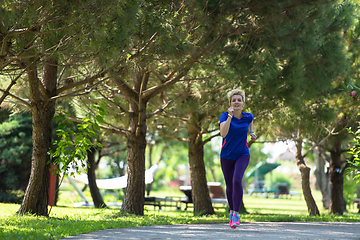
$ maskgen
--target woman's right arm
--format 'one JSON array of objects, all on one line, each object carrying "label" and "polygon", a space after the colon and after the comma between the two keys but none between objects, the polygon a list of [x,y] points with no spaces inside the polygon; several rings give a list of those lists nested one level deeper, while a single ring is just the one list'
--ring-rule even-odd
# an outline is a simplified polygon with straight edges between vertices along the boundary
[{"label": "woman's right arm", "polygon": [[229,113],[227,120],[225,121],[220,123],[220,134],[222,138],[225,138],[228,133],[231,121],[231,117],[232,118],[230,114]]}]

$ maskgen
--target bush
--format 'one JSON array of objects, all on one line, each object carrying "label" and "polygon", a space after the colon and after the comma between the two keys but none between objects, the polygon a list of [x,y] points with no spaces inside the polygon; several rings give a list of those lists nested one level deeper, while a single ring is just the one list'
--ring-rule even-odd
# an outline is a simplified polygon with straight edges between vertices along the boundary
[{"label": "bush", "polygon": [[351,206],[356,197],[357,184],[356,181],[353,180],[354,176],[353,175],[355,174],[351,174],[347,175],[344,175],[343,193],[345,201],[348,207],[352,207]]},{"label": "bush", "polygon": [[358,122],[358,126],[356,132],[354,129],[354,131],[350,128],[348,129],[349,133],[353,134],[354,138],[351,142],[354,144],[351,148],[349,152],[353,157],[353,159],[348,160],[349,166],[347,171],[352,173],[353,175],[354,173],[354,180],[360,181],[360,122]]},{"label": "bush", "polygon": [[30,114],[14,114],[7,120],[0,124],[0,202],[19,203],[27,186],[31,168],[32,144],[32,122]]}]

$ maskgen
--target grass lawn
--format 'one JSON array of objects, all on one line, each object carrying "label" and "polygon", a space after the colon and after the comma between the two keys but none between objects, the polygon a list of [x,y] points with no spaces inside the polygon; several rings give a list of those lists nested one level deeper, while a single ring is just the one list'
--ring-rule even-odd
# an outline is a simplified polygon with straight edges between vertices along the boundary
[{"label": "grass lawn", "polygon": [[[114,228],[122,228],[149,225],[183,224],[194,223],[228,223],[228,212],[222,209],[218,210],[216,215],[212,216],[194,216],[191,210],[187,211],[183,211],[167,209],[161,211],[155,210],[149,206],[145,206],[145,215],[141,217],[127,214],[120,214],[120,208],[97,209],[91,208],[57,207],[53,207],[49,218],[30,215],[20,216],[14,215],[21,205],[15,204],[0,204],[0,239],[57,239],[103,229]],[[357,214],[357,209],[351,209],[342,216],[329,215],[325,210],[322,210],[321,197],[317,191],[313,193],[318,206],[321,211],[321,216],[315,217],[308,217],[306,205],[304,199],[298,196],[294,196],[290,199],[283,198],[279,199],[270,198],[252,197],[244,196],[245,205],[250,214],[242,215],[241,222],[270,221],[360,221],[360,214]],[[183,196],[174,192],[153,192],[153,196],[161,197],[170,196]]]},{"label": "grass lawn", "polygon": [[[275,199],[271,197],[267,198],[248,196],[244,196],[244,203],[249,212],[253,213],[266,214],[280,214],[303,215],[307,215],[307,206],[303,196],[301,195],[295,195],[290,198],[282,197]],[[322,203],[322,197],[320,191],[313,190],[312,194],[319,209],[321,215],[328,215],[328,210],[324,209]],[[355,204],[355,206],[347,206],[347,211],[349,212],[344,215],[350,214],[351,215],[357,215],[358,211]],[[299,189],[298,192],[302,192]]]}]

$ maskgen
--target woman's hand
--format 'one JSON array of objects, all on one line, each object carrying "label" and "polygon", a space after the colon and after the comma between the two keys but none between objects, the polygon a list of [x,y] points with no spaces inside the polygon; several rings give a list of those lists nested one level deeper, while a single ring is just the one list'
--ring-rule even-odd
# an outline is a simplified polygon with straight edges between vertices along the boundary
[{"label": "woman's hand", "polygon": [[253,140],[254,142],[257,138],[257,137],[253,132],[251,133],[250,134],[252,142]]},{"label": "woman's hand", "polygon": [[234,110],[232,106],[228,108],[228,112],[232,117],[234,114]]}]

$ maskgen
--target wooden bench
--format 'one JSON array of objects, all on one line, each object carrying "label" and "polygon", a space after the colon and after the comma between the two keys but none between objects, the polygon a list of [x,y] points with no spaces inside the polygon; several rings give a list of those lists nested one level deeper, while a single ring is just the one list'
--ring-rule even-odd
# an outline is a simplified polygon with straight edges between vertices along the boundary
[{"label": "wooden bench", "polygon": [[[228,204],[225,194],[220,182],[209,182],[207,183],[210,193],[210,197],[214,208],[226,208]],[[187,196],[181,198],[181,203],[185,204],[185,209],[183,210],[187,210],[188,206],[192,204],[193,204],[192,199],[192,190],[191,186],[180,186],[180,190]]]},{"label": "wooden bench", "polygon": [[181,197],[180,202],[181,200],[181,203],[185,204],[185,209],[183,210],[187,210],[189,204],[193,204],[192,199],[192,190],[191,186],[180,186],[179,190],[180,189],[186,196],[187,197]]},{"label": "wooden bench", "polygon": [[289,191],[286,183],[282,183],[277,185],[278,192],[276,193],[278,198],[281,194],[282,195],[286,196],[286,198],[290,197],[290,198],[295,195],[299,195],[301,199],[301,193],[299,192],[293,191]]},{"label": "wooden bench", "polygon": [[224,190],[220,182],[208,182],[208,185],[210,193],[210,197],[214,208],[226,208],[228,204],[227,198],[226,198]]},{"label": "wooden bench", "polygon": [[157,206],[160,211],[161,209],[161,203],[160,198],[149,196],[145,196],[145,200],[144,205],[149,205],[154,206],[154,210]]},{"label": "wooden bench", "polygon": [[168,197],[162,198],[149,196],[145,196],[145,200],[144,205],[148,205],[153,206],[155,210],[157,206],[158,208],[158,210],[162,210],[162,208],[170,207],[171,208],[175,207],[176,209],[180,209],[180,201],[181,203],[179,196],[178,198],[174,197]]}]

